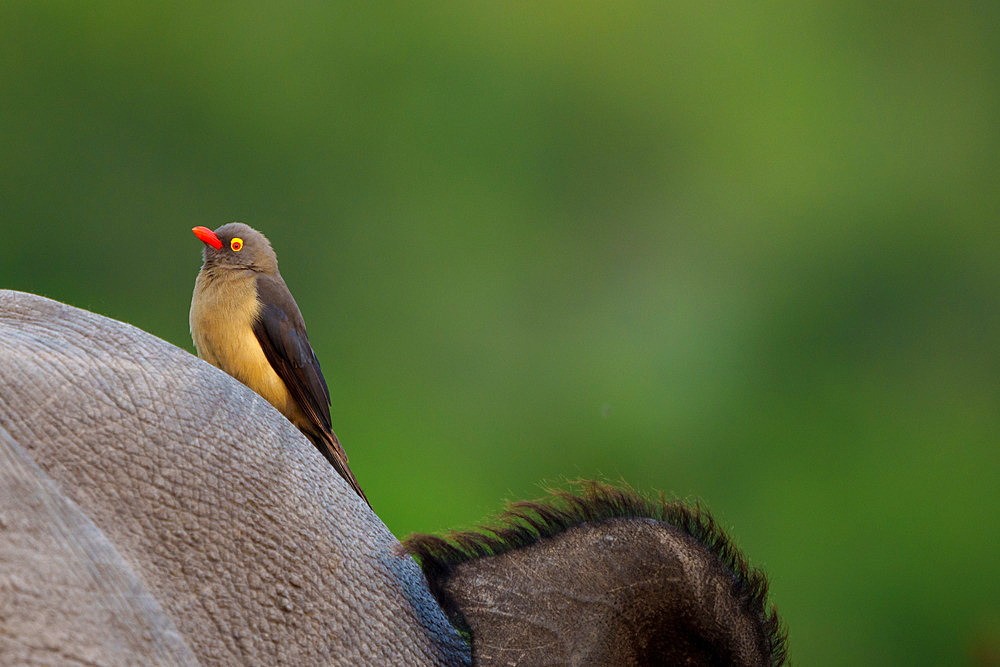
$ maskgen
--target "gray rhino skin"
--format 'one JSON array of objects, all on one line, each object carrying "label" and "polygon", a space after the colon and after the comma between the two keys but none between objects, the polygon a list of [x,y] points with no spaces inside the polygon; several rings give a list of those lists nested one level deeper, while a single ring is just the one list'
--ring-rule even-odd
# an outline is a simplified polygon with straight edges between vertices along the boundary
[{"label": "gray rhino skin", "polygon": [[238,382],[186,352],[129,325],[33,295],[0,290],[0,664],[443,664],[468,664],[469,650],[429,593],[424,575],[385,526],[329,467],[319,452],[269,404]]},{"label": "gray rhino skin", "polygon": [[[783,664],[787,655],[786,632],[767,596],[767,576],[751,566],[706,510],[594,482],[584,482],[580,492],[512,504],[496,525],[443,538],[416,534],[406,541],[423,573],[381,522],[296,428],[256,394],[212,366],[134,327],[36,296],[0,290],[0,664],[293,664],[540,664]],[[471,643],[471,651],[449,619]]]}]

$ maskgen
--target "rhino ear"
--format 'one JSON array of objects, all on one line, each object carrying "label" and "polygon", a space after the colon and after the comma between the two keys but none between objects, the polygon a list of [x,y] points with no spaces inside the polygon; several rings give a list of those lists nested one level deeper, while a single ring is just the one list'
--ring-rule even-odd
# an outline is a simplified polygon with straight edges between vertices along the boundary
[{"label": "rhino ear", "polygon": [[435,597],[471,645],[475,664],[702,664],[773,665],[785,663],[786,636],[774,608],[766,609],[767,582],[762,572],[753,569],[705,510],[664,499],[651,500],[630,489],[583,481],[577,493],[554,491],[548,499],[512,504],[493,527],[441,537],[413,534],[403,544],[419,560]]}]

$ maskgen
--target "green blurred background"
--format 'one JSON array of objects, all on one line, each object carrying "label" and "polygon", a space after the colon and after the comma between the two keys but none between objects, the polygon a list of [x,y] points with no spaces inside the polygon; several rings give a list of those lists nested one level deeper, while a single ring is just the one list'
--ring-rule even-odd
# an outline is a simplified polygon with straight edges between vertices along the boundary
[{"label": "green blurred background", "polygon": [[913,4],[828,2],[798,3],[520,3],[346,4],[2,3],[0,13],[0,286],[34,292],[134,324],[190,351],[187,311],[202,248],[189,229],[243,220],[270,236],[332,388],[335,426],[379,515],[396,534],[473,526],[512,499],[530,498],[569,479],[602,477],[705,502],[772,581],[773,598],[789,627],[792,659],[804,665],[973,663],[1000,659],[1000,235],[1000,3]]}]

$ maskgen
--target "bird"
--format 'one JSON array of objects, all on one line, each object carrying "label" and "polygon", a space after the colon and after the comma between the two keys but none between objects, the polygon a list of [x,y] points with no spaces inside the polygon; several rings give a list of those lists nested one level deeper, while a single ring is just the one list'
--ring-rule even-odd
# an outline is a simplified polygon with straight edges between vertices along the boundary
[{"label": "bird", "polygon": [[301,312],[279,272],[276,254],[264,234],[243,223],[232,222],[211,230],[203,226],[192,227],[194,235],[204,243],[203,264],[197,276],[189,315],[190,331],[199,357],[229,374],[263,397],[306,435],[350,486],[371,507],[370,503],[348,465],[348,458],[332,428],[330,394],[318,360],[310,344]]}]

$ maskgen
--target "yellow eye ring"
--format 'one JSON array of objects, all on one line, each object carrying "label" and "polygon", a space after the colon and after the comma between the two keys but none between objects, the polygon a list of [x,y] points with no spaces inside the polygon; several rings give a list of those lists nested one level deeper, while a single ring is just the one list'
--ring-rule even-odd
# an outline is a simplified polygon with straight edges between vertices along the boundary
[{"label": "yellow eye ring", "polygon": [[242,249],[243,245],[243,239],[236,237],[231,240],[230,246],[233,251],[238,252]]}]

